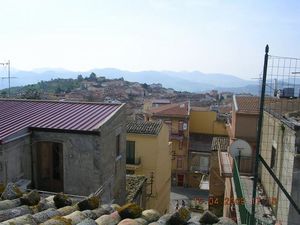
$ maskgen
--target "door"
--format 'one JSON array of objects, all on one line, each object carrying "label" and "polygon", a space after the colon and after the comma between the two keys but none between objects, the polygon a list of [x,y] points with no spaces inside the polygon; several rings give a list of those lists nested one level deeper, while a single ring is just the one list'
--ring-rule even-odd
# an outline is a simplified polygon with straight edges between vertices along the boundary
[{"label": "door", "polygon": [[63,192],[63,146],[61,143],[49,142],[38,142],[37,145],[37,188],[41,190],[57,192]]},{"label": "door", "polygon": [[177,186],[183,186],[184,182],[184,175],[177,175]]},{"label": "door", "polygon": [[129,164],[135,164],[135,141],[127,141],[126,144],[126,163]]}]

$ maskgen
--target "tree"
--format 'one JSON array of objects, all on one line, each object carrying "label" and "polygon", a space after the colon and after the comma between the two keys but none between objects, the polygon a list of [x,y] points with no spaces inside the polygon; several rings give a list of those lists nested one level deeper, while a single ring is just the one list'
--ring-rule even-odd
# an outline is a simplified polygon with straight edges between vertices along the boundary
[{"label": "tree", "polygon": [[148,89],[149,87],[149,85],[145,83],[143,85],[142,83],[142,87],[145,89]]},{"label": "tree", "polygon": [[95,73],[93,72],[92,72],[89,77],[89,80],[92,81],[96,81],[97,79],[97,77]]},{"label": "tree", "polygon": [[0,96],[2,98],[6,98],[8,95],[7,91],[3,91],[5,90],[1,91]]},{"label": "tree", "polygon": [[81,74],[77,76],[77,80],[80,82],[83,81],[83,76]]},{"label": "tree", "polygon": [[34,88],[30,88],[26,90],[24,94],[23,93],[21,97],[24,99],[41,99],[40,94],[40,92],[36,89]]}]

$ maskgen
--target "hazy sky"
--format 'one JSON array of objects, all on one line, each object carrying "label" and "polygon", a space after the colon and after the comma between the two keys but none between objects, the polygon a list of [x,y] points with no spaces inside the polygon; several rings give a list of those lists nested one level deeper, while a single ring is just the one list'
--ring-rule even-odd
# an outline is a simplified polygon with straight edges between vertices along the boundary
[{"label": "hazy sky", "polygon": [[104,0],[0,0],[0,61],[10,59],[13,67],[27,70],[44,67],[57,67],[74,70],[85,70],[96,68],[111,67],[133,71],[148,70],[169,70],[180,71],[184,70],[193,71],[227,73],[246,78],[256,77],[261,72],[265,44],[270,44],[270,54],[287,56],[300,57],[300,0],[293,0],[278,1],[273,0]]}]

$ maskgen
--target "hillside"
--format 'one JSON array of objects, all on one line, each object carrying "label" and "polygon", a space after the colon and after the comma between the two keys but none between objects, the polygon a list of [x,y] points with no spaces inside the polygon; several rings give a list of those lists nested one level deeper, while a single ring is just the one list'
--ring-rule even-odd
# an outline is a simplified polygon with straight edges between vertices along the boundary
[{"label": "hillside", "polygon": [[[47,81],[41,81],[35,84],[11,88],[11,97],[15,98],[36,99],[78,101],[92,101],[114,103],[125,103],[128,108],[128,115],[142,114],[143,102],[148,99],[167,99],[173,102],[179,102],[187,100],[190,100],[193,105],[198,106],[208,106],[218,101],[219,96],[216,92],[203,94],[187,92],[176,91],[170,88],[165,88],[159,83],[149,85],[145,83],[132,82],[124,80],[124,78],[108,79],[102,76],[98,76],[93,72],[87,77],[83,77],[82,75],[78,75],[76,79],[64,79],[60,78]],[[3,89],[0,93],[1,97],[7,97],[8,91],[7,89]]]},{"label": "hillside", "polygon": [[[62,69],[57,69],[53,68],[51,69],[48,68],[44,69],[38,69],[31,71],[20,71],[12,70],[12,76],[17,78],[12,80],[12,86],[18,86],[36,83],[42,80],[44,81],[48,81],[52,79],[63,78],[76,78],[80,73],[84,76],[89,76],[90,73],[93,72],[100,76],[104,76],[109,79],[114,79],[122,77],[126,80],[132,82],[136,82],[149,84],[156,83],[160,83],[167,88],[172,88],[177,91],[186,91],[199,93],[208,91],[212,89],[233,91],[237,88],[242,88],[251,85],[255,85],[255,82],[242,79],[231,75],[221,74],[207,74],[196,71],[191,72],[185,71],[180,72],[166,71],[146,71],[134,72],[112,68],[94,69],[91,71],[81,71],[75,72]],[[7,83],[2,81],[0,84],[0,89],[7,88]]]}]

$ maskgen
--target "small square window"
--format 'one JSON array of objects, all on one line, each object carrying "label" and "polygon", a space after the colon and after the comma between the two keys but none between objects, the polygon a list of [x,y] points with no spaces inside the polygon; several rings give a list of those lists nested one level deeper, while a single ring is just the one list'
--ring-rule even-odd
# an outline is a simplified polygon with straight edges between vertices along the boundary
[{"label": "small square window", "polygon": [[177,158],[177,167],[178,169],[182,169],[183,167],[183,161],[181,157],[179,158]]},{"label": "small square window", "polygon": [[116,136],[116,156],[117,158],[120,154],[120,134]]},{"label": "small square window", "polygon": [[273,169],[275,165],[276,150],[276,149],[273,145],[272,148],[271,157],[270,168]]}]

